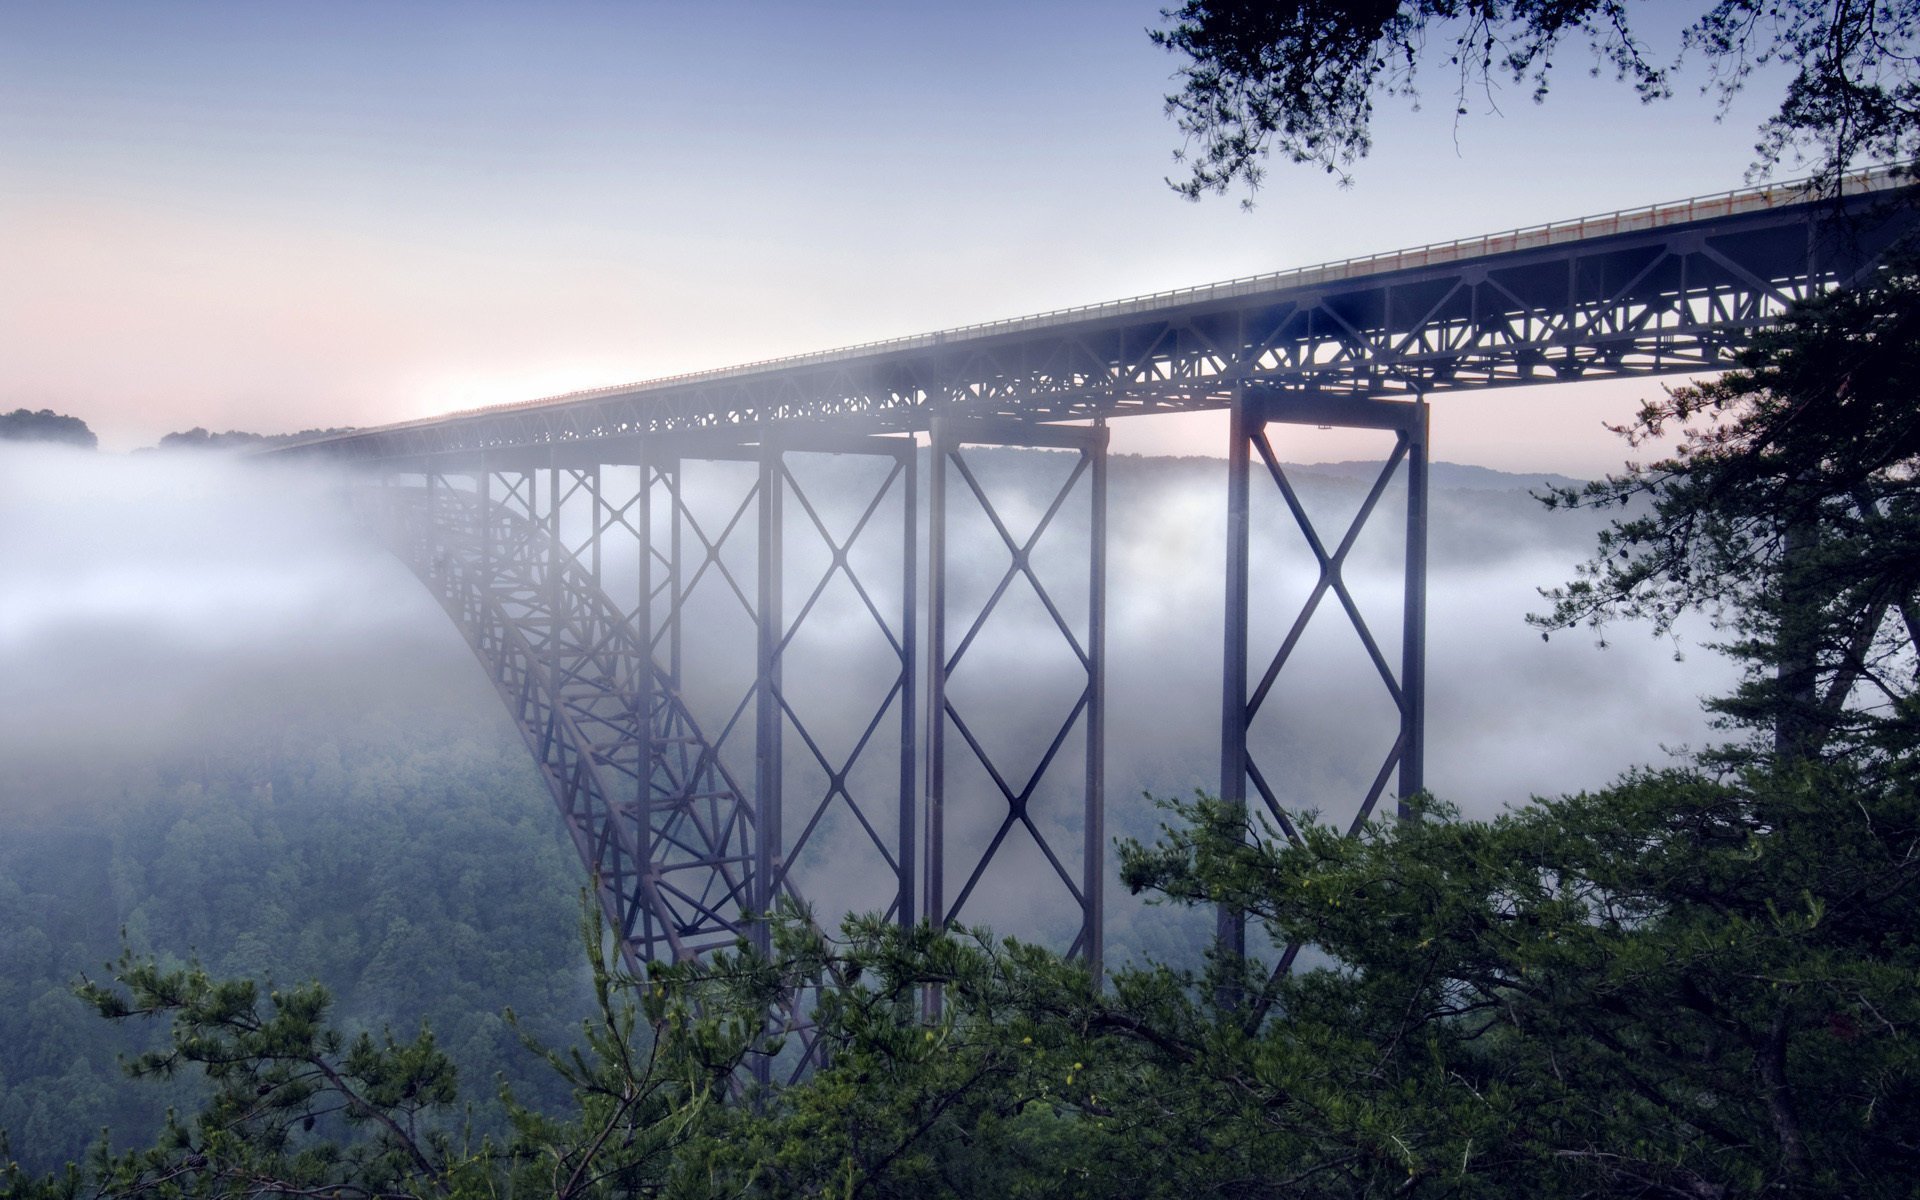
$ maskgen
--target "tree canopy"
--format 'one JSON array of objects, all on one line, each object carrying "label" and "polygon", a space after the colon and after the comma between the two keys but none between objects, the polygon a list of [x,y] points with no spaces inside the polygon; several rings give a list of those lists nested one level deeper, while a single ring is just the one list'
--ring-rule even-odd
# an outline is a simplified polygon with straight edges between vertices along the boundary
[{"label": "tree canopy", "polygon": [[203,427],[197,426],[189,430],[167,433],[160,440],[156,448],[164,450],[241,449],[257,446],[275,446],[312,437],[327,436],[351,431],[351,427],[314,428],[286,434],[262,434],[250,431],[230,430],[223,432],[211,432]]},{"label": "tree canopy", "polygon": [[1737,368],[1711,381],[1676,388],[1649,402],[1622,433],[1639,448],[1673,437],[1671,452],[1580,490],[1560,489],[1549,498],[1555,504],[1600,507],[1642,506],[1601,535],[1596,554],[1573,583],[1546,593],[1554,607],[1534,621],[1547,631],[1622,617],[1648,619],[1661,631],[1693,612],[1705,613],[1723,646],[1747,664],[1749,677],[1735,694],[1711,702],[1732,722],[1772,736],[1772,750],[1858,758],[1910,753],[1916,742],[1920,628],[1920,410],[1912,401],[1920,376],[1920,263],[1905,255],[1887,264],[1870,286],[1814,298],[1756,337]]},{"label": "tree canopy", "polygon": [[[103,1016],[165,1019],[171,1034],[132,1071],[204,1074],[202,1097],[145,1149],[99,1152],[73,1176],[5,1175],[7,1200],[166,1194],[408,1196],[1327,1197],[1907,1197],[1920,1159],[1920,856],[1920,793],[1840,766],[1712,778],[1688,769],[1634,773],[1604,791],[1547,802],[1493,821],[1376,822],[1357,836],[1309,823],[1298,842],[1244,836],[1239,815],[1207,802],[1172,806],[1161,838],[1123,848],[1124,881],[1177,904],[1233,903],[1254,917],[1271,951],[1302,940],[1317,948],[1307,968],[1277,975],[1223,958],[1201,976],[1158,967],[1120,971],[1105,990],[1057,954],[967,930],[899,929],[875,918],[849,920],[836,938],[789,916],[770,960],[741,951],[632,978],[605,964],[595,974],[599,1009],[578,1047],[541,1051],[573,1097],[556,1109],[511,1105],[512,1128],[490,1139],[461,1131],[457,1075],[431,1037],[344,1036],[319,988],[266,989],[130,960],[115,985],[84,989]],[[791,1065],[796,1045],[762,1023],[770,992],[824,982],[808,1033],[820,1055],[808,1078],[772,1092],[747,1084],[744,1065],[768,1053]]]},{"label": "tree canopy", "polygon": [[7,413],[0,413],[0,440],[59,443],[91,449],[97,448],[98,438],[81,419],[56,413],[48,409],[32,410],[20,408]]},{"label": "tree canopy", "polygon": [[1633,18],[1653,5],[1613,0],[1191,0],[1163,12],[1165,24],[1149,33],[1156,43],[1185,59],[1167,107],[1187,141],[1178,157],[1189,172],[1172,186],[1190,198],[1260,185],[1269,155],[1342,176],[1369,152],[1376,99],[1414,97],[1419,68],[1443,71],[1457,115],[1467,115],[1472,95],[1505,78],[1529,87],[1535,100],[1546,98],[1557,58],[1584,53],[1594,72],[1611,72],[1647,102],[1667,97],[1689,56],[1704,66],[1705,88],[1731,98],[1768,65],[1792,70],[1776,112],[1757,131],[1756,170],[1806,163],[1829,186],[1856,163],[1905,161],[1920,155],[1920,3],[1915,0],[1700,0],[1675,52],[1655,50],[1636,29]]}]

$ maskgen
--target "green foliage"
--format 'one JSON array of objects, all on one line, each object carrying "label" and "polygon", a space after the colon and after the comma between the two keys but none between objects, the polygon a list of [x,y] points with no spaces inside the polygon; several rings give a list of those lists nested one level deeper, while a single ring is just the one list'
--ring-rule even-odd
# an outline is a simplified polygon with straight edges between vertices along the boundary
[{"label": "green foliage", "polygon": [[12,823],[0,852],[0,1124],[31,1171],[82,1159],[104,1125],[136,1143],[157,1135],[168,1108],[197,1104],[197,1086],[185,1076],[129,1088],[118,1083],[116,1060],[157,1049],[149,1023],[100,1024],[71,993],[72,980],[114,958],[122,941],[171,970],[195,958],[211,978],[264,978],[326,985],[334,1024],[350,1033],[432,1025],[438,1046],[478,1088],[469,1098],[476,1132],[504,1136],[508,1119],[489,1082],[501,1073],[527,1103],[556,1110],[568,1103],[567,1085],[526,1052],[500,1008],[518,1009],[526,1033],[557,1044],[569,1040],[578,1017],[591,1009],[590,975],[578,952],[575,860],[517,743],[479,737],[458,718],[394,717],[378,708],[349,721],[329,713],[243,747],[191,746],[141,770],[102,760],[96,772],[9,780]]},{"label": "green foliage", "polygon": [[197,965],[174,969],[128,953],[115,965],[113,985],[85,982],[78,990],[99,1015],[117,1023],[153,1019],[166,1025],[166,1044],[125,1064],[133,1079],[194,1078],[196,1111],[184,1120],[170,1111],[158,1136],[147,1148],[115,1152],[104,1136],[82,1166],[38,1176],[12,1161],[0,1136],[0,1197],[10,1200],[75,1200],[79,1197],[164,1196],[497,1197],[518,1194],[571,1198],[661,1195],[677,1153],[712,1116],[747,1054],[760,1044],[761,1023],[724,1008],[723,965],[660,968],[644,983],[618,970],[596,914],[583,928],[594,966],[595,1014],[582,1024],[580,1045],[554,1050],[528,1034],[523,1040],[569,1088],[573,1106],[562,1116],[527,1107],[503,1091],[509,1129],[499,1138],[477,1137],[460,1100],[457,1066],[426,1029],[412,1040],[345,1030],[331,1018],[332,998],[320,984],[265,989],[249,980],[217,980]]},{"label": "green foliage", "polygon": [[[156,1014],[172,1022],[168,1043],[133,1061],[137,1076],[202,1073],[210,1086],[192,1120],[171,1120],[149,1150],[96,1156],[72,1177],[9,1175],[9,1199],[130,1192],[339,1190],[346,1195],[837,1196],[1905,1196],[1920,1157],[1920,801],[1913,774],[1800,764],[1719,779],[1688,770],[1636,773],[1606,791],[1545,802],[1491,822],[1451,821],[1443,811],[1346,835],[1310,821],[1293,844],[1207,800],[1175,805],[1160,838],[1123,847],[1124,882],[1176,904],[1230,905],[1251,914],[1273,949],[1306,944],[1300,969],[1276,974],[1222,960],[1201,976],[1159,968],[1122,973],[1104,988],[1050,952],[970,931],[902,930],[874,918],[851,920],[831,939],[797,913],[782,919],[772,960],[741,950],[632,977],[603,960],[594,971],[595,1015],[576,1048],[535,1047],[571,1095],[562,1106],[509,1105],[511,1134],[479,1143],[457,1126],[453,1065],[427,1034],[409,1042],[331,1027],[324,989],[262,989],[131,959],[87,997],[109,1018]],[[745,1083],[754,1061],[793,1067],[808,1046],[816,1069],[798,1083],[768,1091]],[[786,1031],[763,1016],[798,990],[813,994],[810,1023]]]},{"label": "green foliage", "polygon": [[1648,619],[1662,632],[1688,613],[1704,612],[1722,635],[1721,645],[1750,666],[1744,687],[1713,705],[1735,722],[1776,735],[1773,748],[1829,757],[1887,756],[1912,749],[1916,733],[1916,646],[1920,639],[1920,414],[1911,400],[1920,379],[1920,275],[1912,258],[1899,258],[1867,287],[1825,295],[1797,307],[1781,325],[1758,335],[1737,369],[1709,382],[1673,389],[1621,430],[1637,447],[1677,431],[1672,454],[1580,490],[1561,489],[1548,498],[1556,504],[1603,509],[1643,503],[1601,535],[1597,552],[1572,584],[1547,593],[1554,609],[1535,620],[1545,631],[1622,617]]},{"label": "green foliage", "polygon": [[[1094,1003],[1086,970],[1046,952],[964,930],[939,935],[926,926],[906,931],[868,917],[850,920],[831,942],[805,921],[791,920],[784,926],[778,972],[787,988],[828,978],[799,1041],[810,1041],[818,1068],[803,1082],[758,1098],[757,1106],[730,1108],[683,1163],[682,1178],[739,1195],[1000,1196],[1075,1195],[1084,1165],[1073,1130],[1096,1086],[1090,1033],[1079,1024]],[[939,987],[941,1002],[930,1007],[928,987]]]},{"label": "green foliage", "polygon": [[174,1191],[185,1194],[351,1189],[362,1194],[450,1194],[458,1191],[462,1170],[478,1158],[466,1140],[439,1117],[455,1101],[455,1067],[425,1030],[410,1042],[363,1032],[351,1038],[327,1022],[329,994],[317,984],[269,991],[264,998],[251,980],[216,981],[198,967],[171,970],[128,956],[117,966],[115,987],[85,983],[80,994],[106,1018],[160,1017],[170,1025],[170,1043],[128,1062],[130,1076],[167,1078],[194,1069],[211,1085],[198,1113],[190,1123],[170,1118],[153,1148],[115,1156],[103,1143],[89,1163],[93,1186],[108,1194]]},{"label": "green foliage", "polygon": [[[1187,141],[1188,178],[1172,185],[1189,198],[1259,185],[1269,153],[1341,175],[1369,151],[1375,97],[1414,97],[1416,69],[1445,55],[1457,114],[1467,114],[1470,95],[1504,78],[1531,85],[1535,101],[1546,97],[1555,57],[1570,39],[1585,43],[1594,71],[1609,70],[1650,101],[1668,96],[1676,64],[1658,61],[1633,30],[1625,0],[1292,0],[1191,0],[1162,12],[1167,25],[1149,32],[1156,44],[1185,58],[1179,91],[1166,104]],[[1682,48],[1706,59],[1709,86],[1727,100],[1749,83],[1756,69],[1784,63],[1793,70],[1778,111],[1763,124],[1756,151],[1760,168],[1811,156],[1828,188],[1855,163],[1905,161],[1920,152],[1919,4],[1906,0],[1835,4],[1820,0],[1713,0],[1684,31]]]},{"label": "green foliage", "polygon": [[590,909],[584,936],[593,960],[597,1017],[583,1024],[581,1044],[559,1051],[528,1035],[524,1041],[570,1089],[574,1107],[561,1114],[545,1113],[508,1100],[514,1131],[511,1145],[517,1191],[559,1198],[667,1195],[669,1177],[690,1142],[713,1120],[748,1056],[761,1045],[763,1004],[728,1008],[721,982],[737,958],[728,955],[710,965],[656,965],[646,980],[635,978],[614,963],[597,910]]},{"label": "green foliage", "polygon": [[1903,1195],[1920,1129],[1920,1006],[1917,1002],[1920,810],[1911,782],[1879,785],[1841,768],[1802,769],[1719,782],[1688,771],[1633,774],[1608,791],[1546,802],[1490,823],[1431,820],[1373,827],[1352,840],[1323,825],[1307,829],[1299,846],[1242,836],[1232,815],[1209,803],[1177,807],[1180,820],[1157,845],[1124,851],[1126,881],[1189,902],[1241,905],[1264,926],[1274,947],[1305,943],[1325,960],[1313,971],[1240,981],[1253,1027],[1241,1073],[1269,1088],[1270,1103],[1341,1118],[1324,1126],[1311,1151],[1363,1195],[1386,1183],[1355,1174],[1389,1159],[1451,1188],[1511,1187],[1514,1194],[1758,1194]]}]

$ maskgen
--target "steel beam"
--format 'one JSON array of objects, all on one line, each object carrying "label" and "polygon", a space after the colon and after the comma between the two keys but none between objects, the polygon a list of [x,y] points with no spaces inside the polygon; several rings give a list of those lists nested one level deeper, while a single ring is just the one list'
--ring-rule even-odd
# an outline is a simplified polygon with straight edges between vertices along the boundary
[{"label": "steel beam", "polygon": [[416,492],[421,502],[410,506],[405,555],[460,625],[508,706],[547,782],[630,964],[638,968],[657,958],[688,958],[731,943],[742,932],[737,913],[745,906],[751,812],[691,717],[663,681],[624,607],[613,604],[590,573],[592,535],[571,550],[565,543],[564,498],[593,494],[588,478],[575,472],[568,488],[557,473],[548,479],[544,512],[533,472],[499,472],[490,461],[470,492],[439,480]]},{"label": "steel beam", "polygon": [[[928,738],[925,839],[925,912],[937,924],[961,923],[978,885],[1016,827],[1025,830],[1081,917],[1068,953],[1085,959],[1097,975],[1102,967],[1104,907],[1104,806],[1106,449],[1109,435],[1103,423],[1090,427],[1027,426],[1014,422],[935,419],[932,427],[929,550]],[[1010,779],[955,703],[950,685],[985,623],[1016,581],[1030,587],[1073,656],[1084,685],[1030,776]],[[967,464],[968,446],[1040,446],[1072,450],[1076,457],[1073,469],[1030,535],[1021,540],[1008,530],[990,494]],[[986,604],[958,639],[950,638],[950,575],[954,568],[949,495],[955,480],[990,523],[1008,563]],[[1086,631],[1083,642],[1032,567],[1032,553],[1083,480],[1089,519]],[[1078,773],[1082,829],[1082,861],[1077,875],[1064,864],[1029,809],[1037,790],[1051,775],[1063,745],[1077,728],[1086,745]],[[995,831],[955,894],[949,895],[947,829],[958,804],[1001,809]],[[991,781],[991,793],[958,797],[951,792],[948,768],[956,738]]]},{"label": "steel beam", "polygon": [[781,647],[785,625],[783,613],[783,489],[779,456],[763,446],[758,467],[758,601],[756,614],[756,809],[757,815],[755,885],[751,902],[759,918],[754,927],[754,946],[763,955],[770,953],[770,923],[785,869],[783,825],[783,724],[780,711]]},{"label": "steel beam", "polygon": [[[1244,825],[1246,809],[1247,742],[1248,614],[1250,566],[1250,427],[1244,386],[1236,391],[1231,410],[1227,463],[1225,604],[1220,777],[1220,802]],[[1221,951],[1237,959],[1245,954],[1244,914],[1236,908],[1222,906],[1216,913],[1216,935]]]},{"label": "steel beam", "polygon": [[1263,276],[1074,310],[329,437],[280,452],[426,464],[435,459],[606,443],[618,448],[652,435],[715,436],[808,422],[865,432],[926,430],[936,416],[1052,422],[1227,407],[1243,380],[1322,394],[1428,396],[1452,390],[1724,369],[1755,330],[1775,322],[1796,301],[1859,278],[1917,219],[1910,186],[1877,174],[1842,201],[1811,200],[1779,187]]},{"label": "steel beam", "polygon": [[[1250,785],[1280,835],[1297,843],[1301,838],[1293,816],[1249,746],[1249,733],[1306,629],[1331,596],[1358,637],[1396,710],[1396,737],[1359,803],[1348,833],[1355,833],[1372,817],[1390,779],[1397,775],[1395,814],[1406,818],[1424,785],[1425,611],[1428,519],[1428,405],[1424,402],[1297,394],[1257,385],[1243,388],[1233,404],[1228,461],[1226,586],[1220,791],[1222,803],[1246,818]],[[1267,426],[1276,422],[1385,430],[1395,434],[1395,445],[1354,518],[1331,545],[1309,516],[1268,436]],[[1248,635],[1250,603],[1250,475],[1257,456],[1317,562],[1317,578],[1279,646],[1254,681]],[[1406,501],[1401,635],[1397,665],[1388,662],[1343,576],[1344,563],[1396,473],[1404,478]],[[1237,958],[1245,953],[1244,913],[1222,906],[1217,915],[1217,938],[1222,951]],[[1287,971],[1301,946],[1286,947],[1277,970]]]}]

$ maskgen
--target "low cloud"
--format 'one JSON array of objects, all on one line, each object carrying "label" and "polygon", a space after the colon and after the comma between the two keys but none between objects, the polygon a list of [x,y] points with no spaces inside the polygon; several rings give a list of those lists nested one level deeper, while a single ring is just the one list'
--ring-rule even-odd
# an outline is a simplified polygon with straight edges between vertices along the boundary
[{"label": "low cloud", "polygon": [[[124,775],[144,759],[266,740],[289,721],[351,711],[432,712],[508,740],[515,736],[482,671],[429,593],[352,520],[337,475],[213,454],[117,457],[11,446],[0,450],[0,497],[10,518],[0,532],[0,756],[10,767],[0,793],[15,821],[73,795],[75,774]],[[1522,618],[1541,603],[1534,589],[1566,580],[1592,544],[1594,518],[1547,513],[1513,486],[1435,489],[1429,595],[1428,786],[1475,817],[1543,795],[1601,785],[1634,763],[1663,761],[1666,747],[1712,740],[1698,697],[1730,687],[1734,670],[1714,655],[1621,627],[1603,652],[1580,633],[1543,642]],[[1225,479],[1218,461],[1113,460],[1109,616],[1108,832],[1148,836],[1158,817],[1140,794],[1181,795],[1218,785]],[[1289,805],[1348,814],[1391,742],[1394,716],[1379,680],[1330,595],[1255,729],[1255,754]],[[1010,776],[1030,771],[1078,694],[1070,657],[1045,611],[1018,581],[955,677],[955,702]],[[795,698],[833,761],[850,749],[886,693],[891,652],[850,591],[838,584],[791,653]],[[1318,572],[1288,515],[1269,494],[1257,500],[1254,540],[1256,674]],[[1010,932],[1061,937],[1065,892],[1037,848],[1019,828],[967,911]],[[688,692],[710,732],[725,723],[752,676],[751,624],[726,615],[718,587],[688,630]],[[885,901],[885,864],[851,814],[834,801],[795,876],[825,909]],[[1389,662],[1398,665],[1400,502],[1393,493],[1349,562],[1346,578]],[[1006,809],[953,736],[947,893],[954,896]],[[1077,632],[1084,599],[1084,500],[1073,499],[1035,565]],[[1078,736],[1033,807],[1033,821],[1071,874],[1079,870]],[[989,525],[955,525],[955,637],[1009,561]],[[897,828],[897,706],[849,779],[883,843]],[[1006,492],[1016,539],[1052,496],[1024,480],[1061,471],[1057,460],[1005,452],[982,459],[982,481]],[[882,612],[897,604],[897,517],[886,517],[857,549]],[[1302,490],[1336,540],[1366,484],[1334,472],[1302,472]],[[787,834],[796,837],[825,789],[825,773],[789,734]],[[1154,926],[1121,897],[1113,902],[1125,949],[1155,951],[1200,937],[1171,917]],[[827,480],[812,499],[840,530],[872,492]],[[789,582],[811,589],[824,553],[794,550]],[[751,781],[751,731],[728,742],[735,778]],[[753,556],[745,543],[727,559],[750,589]]]}]

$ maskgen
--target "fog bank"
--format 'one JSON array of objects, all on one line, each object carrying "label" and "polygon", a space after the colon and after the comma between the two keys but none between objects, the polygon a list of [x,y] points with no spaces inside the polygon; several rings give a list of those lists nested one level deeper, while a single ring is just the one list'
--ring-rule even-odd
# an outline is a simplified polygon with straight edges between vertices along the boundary
[{"label": "fog bank", "polygon": [[[516,734],[463,640],[425,589],[352,521],[339,479],[323,472],[204,453],[117,457],[0,446],[0,705],[0,820],[25,821],[125,787],[143,761],[271,742],[286,726],[375,713],[512,741]],[[1729,687],[1733,669],[1712,654],[1621,627],[1603,652],[1583,633],[1543,640],[1522,619],[1541,605],[1536,588],[1564,581],[1592,544],[1595,518],[1545,512],[1517,477],[1441,471],[1433,494],[1428,627],[1428,787],[1470,816],[1487,816],[1532,797],[1602,785],[1626,768],[1712,737],[1697,698]],[[1218,787],[1225,469],[1216,459],[1112,459],[1108,629],[1108,832],[1150,836],[1159,816],[1144,799]],[[1330,594],[1253,728],[1253,751],[1286,805],[1344,821],[1393,740],[1393,705]],[[1031,770],[1077,695],[1070,656],[1042,605],[1017,580],[954,683],[979,738],[1013,776]],[[851,745],[885,695],[886,647],[850,590],[836,585],[792,653],[788,676],[831,754]],[[1318,574],[1313,558],[1272,488],[1255,480],[1253,669],[1256,679]],[[1402,501],[1394,490],[1347,560],[1345,580],[1388,661],[1398,667]],[[1012,932],[1058,935],[1057,881],[1023,833],[1009,841],[968,915]],[[716,730],[751,683],[751,626],[714,605],[711,629],[689,629],[687,696]],[[826,909],[873,903],[875,862],[850,869],[863,833],[830,812],[796,878]],[[998,450],[975,460],[1016,540],[1025,537],[1064,471],[1064,456]],[[954,743],[950,820],[950,889],[957,887],[1006,809]],[[989,523],[955,509],[951,630],[964,631],[1008,560]],[[1036,553],[1033,565],[1081,636],[1085,594],[1085,504],[1075,501]],[[1367,488],[1365,468],[1299,469],[1300,493],[1332,547]],[[1035,795],[1035,823],[1075,870],[1081,838],[1076,776],[1069,770]],[[896,764],[875,753],[852,778],[889,838]],[[789,737],[789,834],[826,776]],[[866,500],[847,473],[818,476],[816,500],[830,525]],[[1124,950],[1192,936],[1137,928],[1130,903],[1114,902]],[[787,585],[802,599],[829,559],[819,550],[790,553]],[[897,524],[855,546],[858,556],[897,546]],[[751,546],[741,546],[729,564],[752,586]],[[737,779],[752,778],[748,757],[729,759]],[[534,782],[525,803],[549,804]]]}]

